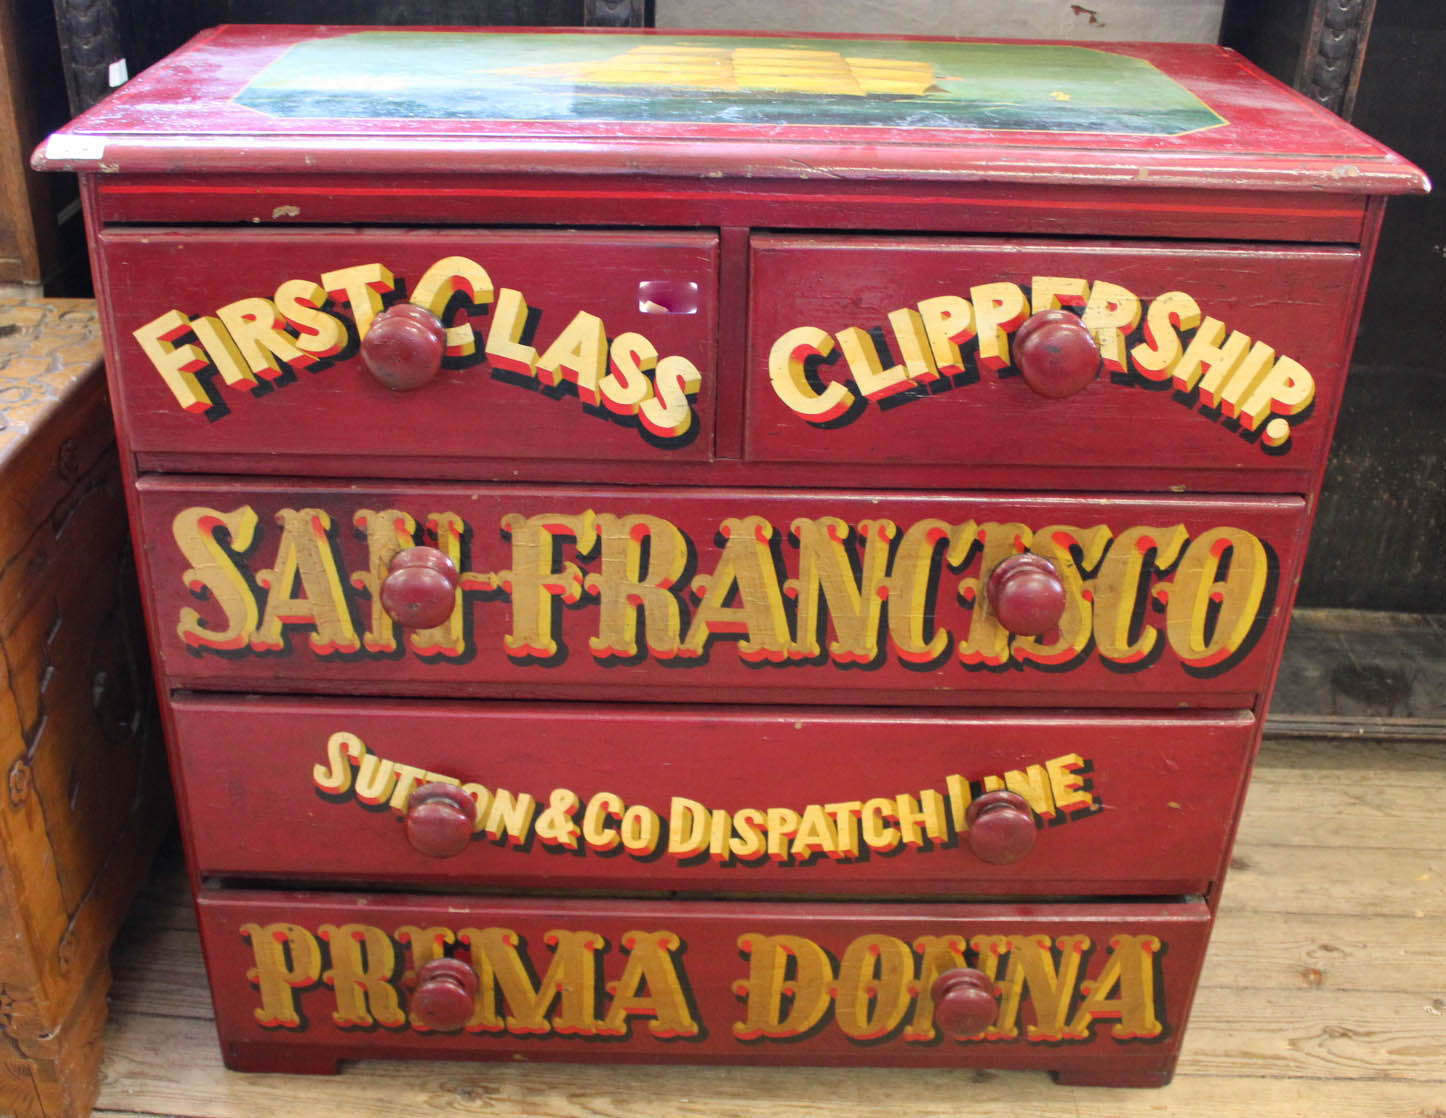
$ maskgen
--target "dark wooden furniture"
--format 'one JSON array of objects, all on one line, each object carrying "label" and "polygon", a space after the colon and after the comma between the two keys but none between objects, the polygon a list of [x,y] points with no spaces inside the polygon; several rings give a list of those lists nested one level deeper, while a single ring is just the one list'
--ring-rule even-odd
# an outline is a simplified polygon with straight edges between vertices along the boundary
[{"label": "dark wooden furniture", "polygon": [[100,101],[127,78],[154,64],[202,29],[220,23],[445,25],[642,27],[652,25],[652,0],[389,0],[385,4],[372,0],[53,0],[65,80],[75,114]]},{"label": "dark wooden furniture", "polygon": [[322,1072],[359,1055],[851,1063],[1046,1068],[1072,1083],[1161,1084],[1174,1069],[1278,659],[1385,196],[1425,185],[1408,163],[1217,48],[970,44],[906,41],[228,28],[207,35],[47,143],[40,163],[79,171],[92,224],[131,499],[222,1046],[231,1067]]},{"label": "dark wooden furniture", "polygon": [[[1228,0],[1222,23],[1221,42],[1246,52],[1253,60],[1340,116],[1350,120],[1355,104],[1378,0]],[[1398,0],[1387,0],[1399,8]]]},{"label": "dark wooden furniture", "polygon": [[75,202],[75,186],[53,176],[47,178],[31,172],[26,164],[33,146],[50,131],[66,122],[64,85],[56,71],[54,31],[42,6],[21,4],[14,0],[0,0],[0,284],[38,285],[54,276],[64,255],[57,227],[57,211]]},{"label": "dark wooden furniture", "polygon": [[[1440,193],[1402,199],[1390,208],[1383,224],[1348,382],[1301,587],[1299,603],[1313,608],[1441,614],[1446,606],[1446,568],[1434,558],[1446,533],[1446,475],[1436,451],[1446,439],[1446,363],[1435,340],[1435,293],[1446,284],[1446,258],[1439,249],[1446,223],[1446,202]],[[1221,42],[1343,114],[1358,127],[1403,153],[1438,183],[1446,172],[1446,132],[1437,123],[1446,112],[1446,85],[1439,78],[1446,47],[1446,7],[1424,0],[1236,0],[1228,5]],[[1368,617],[1343,620],[1342,634],[1362,634],[1373,622]],[[1376,719],[1366,716],[1361,725],[1369,732]]]},{"label": "dark wooden furniture", "polygon": [[110,979],[109,949],[171,814],[161,738],[145,652],[135,576],[128,554],[124,495],[100,357],[99,327],[94,302],[0,296],[0,664],[0,1002],[0,1112],[26,1118],[87,1115],[94,1097]]}]

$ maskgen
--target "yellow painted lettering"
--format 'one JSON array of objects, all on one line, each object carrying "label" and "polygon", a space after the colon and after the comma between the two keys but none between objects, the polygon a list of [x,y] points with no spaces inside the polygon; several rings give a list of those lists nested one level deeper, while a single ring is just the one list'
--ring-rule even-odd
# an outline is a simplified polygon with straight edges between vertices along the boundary
[{"label": "yellow painted lettering", "polygon": [[684,859],[702,851],[708,845],[708,830],[709,816],[708,809],[700,802],[684,797],[674,796],[671,801],[668,853]]},{"label": "yellow painted lettering", "polygon": [[895,819],[897,814],[897,803],[893,798],[875,797],[864,802],[861,809],[861,833],[864,841],[870,849],[885,852],[895,849],[899,844],[901,835],[898,828],[886,825],[886,820]]},{"label": "yellow painted lettering", "polygon": [[950,376],[964,372],[962,347],[975,336],[974,311],[969,301],[957,295],[942,295],[918,302],[918,314],[928,343],[933,365],[942,375]]},{"label": "yellow painted lettering", "polygon": [[1087,787],[1087,777],[1079,772],[1086,764],[1085,759],[1075,752],[1046,761],[1044,766],[1048,776],[1050,791],[1056,808],[1066,813],[1075,810],[1092,807],[1095,802],[1093,794]]},{"label": "yellow painted lettering", "polygon": [[771,807],[766,811],[767,854],[774,861],[787,861],[790,855],[791,841],[797,833],[801,819],[799,813],[787,807]]},{"label": "yellow painted lettering", "polygon": [[[821,1020],[830,1003],[830,985],[834,977],[832,964],[826,952],[811,940],[801,936],[746,933],[738,938],[739,950],[749,962],[748,976],[733,983],[733,993],[745,1002],[745,1019],[732,1025],[733,1034],[741,1040],[794,1037],[805,1033]],[[783,1001],[790,995],[792,1000],[785,1014]]]},{"label": "yellow painted lettering", "polygon": [[1023,322],[1030,310],[1028,302],[1022,289],[1016,284],[1008,282],[996,282],[972,287],[969,297],[973,305],[978,339],[978,358],[981,369],[996,370],[1011,364],[1007,334]]},{"label": "yellow painted lettering", "polygon": [[861,521],[858,534],[865,542],[859,577],[854,576],[849,547],[850,526],[838,518],[826,516],[815,519],[795,518],[790,530],[799,547],[798,577],[785,582],[785,590],[797,601],[797,638],[790,646],[790,656],[808,659],[820,655],[820,633],[830,622],[837,637],[828,644],[829,656],[837,663],[870,663],[878,656],[880,624],[886,590],[886,571],[891,543],[898,526],[887,520]]},{"label": "yellow painted lettering", "polygon": [[744,861],[756,859],[766,853],[766,843],[764,830],[765,816],[764,812],[756,808],[743,808],[733,814],[734,836],[730,839],[728,849],[730,855]]},{"label": "yellow painted lettering", "polygon": [[1126,338],[1138,324],[1142,313],[1142,304],[1138,296],[1122,286],[1105,281],[1097,281],[1092,285],[1082,317],[1082,324],[1092,332],[1100,349],[1104,367],[1107,371],[1124,372],[1127,368]]},{"label": "yellow painted lettering", "polygon": [[300,349],[292,336],[283,329],[284,321],[275,304],[267,298],[254,297],[237,301],[217,309],[216,315],[225,326],[247,366],[252,372],[268,380],[277,378],[284,372],[280,365],[305,366],[314,361],[315,356]]},{"label": "yellow painted lettering", "polygon": [[888,321],[897,343],[907,377],[912,384],[926,383],[938,379],[940,373],[934,362],[933,350],[920,312],[912,308],[902,308],[889,312]]},{"label": "yellow painted lettering", "polygon": [[532,827],[537,808],[536,799],[529,793],[515,793],[498,787],[493,794],[483,829],[490,839],[499,841],[504,839],[514,846],[520,846],[526,842]]},{"label": "yellow painted lettering", "polygon": [[[412,650],[422,656],[462,657],[467,651],[463,602],[464,581],[460,579],[453,596],[454,603],[451,615],[440,625],[426,630],[416,629],[408,632],[407,641]],[[462,570],[461,543],[467,524],[457,514],[449,512],[436,512],[427,515],[426,526],[428,536],[435,540],[435,547],[451,560],[455,568]]]},{"label": "yellow painted lettering", "polygon": [[965,954],[967,943],[964,937],[954,934],[937,936],[921,936],[913,941],[913,950],[920,958],[920,976],[909,987],[915,996],[914,1011],[902,1034],[902,1041],[914,1043],[927,1043],[935,1038],[933,1015],[932,985],[941,974],[967,966]]},{"label": "yellow painted lettering", "polygon": [[651,376],[658,363],[658,351],[647,338],[636,332],[626,332],[614,338],[609,349],[609,373],[600,381],[599,390],[603,405],[611,412],[621,415],[637,415],[641,405],[653,396]]},{"label": "yellow painted lettering", "polygon": [[369,925],[351,923],[339,925],[323,924],[318,929],[319,936],[328,943],[332,966],[322,977],[333,989],[337,1005],[331,1019],[340,1028],[366,1028],[376,1024],[390,1028],[399,1028],[408,1022],[401,1008],[393,980],[397,959],[393,940],[380,929]]},{"label": "yellow painted lettering", "polygon": [[1205,317],[1173,370],[1173,384],[1177,391],[1187,392],[1192,390],[1204,375],[1212,389],[1221,384],[1232,374],[1251,345],[1251,338],[1237,330],[1225,337],[1226,325],[1212,317]]},{"label": "yellow painted lettering", "polygon": [[[595,1035],[599,1023],[595,1016],[596,953],[606,946],[603,937],[592,931],[556,929],[547,931],[542,938],[554,950],[548,971],[534,987],[531,968],[521,955],[521,936],[506,928],[464,928],[458,931],[458,941],[470,947],[472,966],[479,979],[479,995],[473,1017],[466,1026],[467,1031],[541,1035],[554,1031],[564,1035]],[[504,1015],[498,1012],[496,993],[500,991]],[[558,1008],[550,1019],[547,1014],[556,1000]]]},{"label": "yellow painted lettering", "polygon": [[1149,583],[1153,573],[1169,569],[1180,555],[1189,538],[1183,523],[1170,526],[1133,526],[1124,530],[1114,539],[1095,577],[1089,584],[1093,596],[1094,636],[1097,649],[1102,658],[1120,664],[1137,663],[1152,654],[1159,636],[1158,630],[1145,623],[1149,600]]},{"label": "yellow painted lettering", "polygon": [[1032,551],[1050,560],[1058,573],[1065,590],[1065,607],[1057,627],[1058,637],[1048,644],[1039,636],[1016,636],[1012,642],[1012,654],[1017,660],[1048,665],[1070,664],[1084,653],[1092,637],[1093,624],[1091,596],[1086,593],[1080,564],[1075,557],[1079,555],[1086,570],[1093,570],[1099,563],[1111,540],[1111,530],[1105,525],[1082,528],[1068,525],[1048,525],[1035,530]]},{"label": "yellow painted lettering", "polygon": [[795,413],[813,422],[826,423],[848,412],[858,398],[840,382],[830,382],[820,390],[816,390],[810,380],[807,363],[810,358],[824,359],[834,352],[835,343],[831,335],[815,327],[801,326],[787,332],[775,341],[770,351],[768,364],[771,383],[779,399]]},{"label": "yellow painted lettering", "polygon": [[325,289],[314,281],[302,279],[291,279],[278,286],[274,298],[277,309],[287,324],[297,332],[294,341],[297,348],[315,358],[328,358],[342,351],[347,343],[347,330],[341,319],[322,310],[328,298]]},{"label": "yellow painted lettering", "polygon": [[[1084,951],[1088,949],[1091,941],[1084,935],[1066,935],[1053,942],[1048,935],[1010,935],[1007,968],[1000,984],[1000,1009],[995,1028],[1002,1035],[1015,1036],[1023,992],[1027,988],[1035,1022],[1026,1027],[1026,1039],[1038,1042],[1059,1041],[1065,1036],[1066,1019],[1077,981]],[[1055,963],[1055,947],[1060,961]]]},{"label": "yellow painted lettering", "polygon": [[[1315,383],[1311,373],[1290,357],[1280,356],[1269,370],[1265,371],[1251,388],[1238,409],[1238,416],[1243,426],[1252,431],[1259,429],[1269,416],[1283,417],[1299,414],[1313,402],[1315,395]],[[1290,425],[1284,418],[1276,418],[1267,423],[1263,438],[1268,445],[1279,446],[1289,437]]]},{"label": "yellow painted lettering", "polygon": [[884,398],[912,387],[906,371],[900,363],[884,369],[873,336],[860,327],[849,327],[837,332],[836,340],[848,366],[854,383],[865,397],[871,399]]},{"label": "yellow painted lettering", "polygon": [[1090,288],[1089,282],[1082,278],[1046,276],[1036,276],[1032,279],[1030,301],[1034,313],[1046,310],[1067,307],[1084,308],[1089,300]]},{"label": "yellow painted lettering", "polygon": [[628,953],[623,975],[606,986],[613,999],[598,1031],[604,1035],[629,1036],[629,1018],[636,1015],[648,1018],[648,1032],[655,1037],[666,1038],[698,1035],[699,1028],[685,993],[674,954],[681,945],[680,937],[669,931],[633,931],[623,933],[621,944]]},{"label": "yellow painted lettering", "polygon": [[911,1001],[911,984],[914,977],[914,955],[909,945],[895,936],[868,934],[856,938],[849,943],[840,961],[835,997],[835,1018],[842,1032],[852,1039],[862,1041],[878,1040],[889,1035],[902,1021]]},{"label": "yellow painted lettering", "polygon": [[838,847],[838,839],[834,832],[832,821],[821,804],[808,804],[799,819],[790,849],[791,857],[804,861],[818,854],[833,855]]},{"label": "yellow painted lettering", "polygon": [[[1243,647],[1257,620],[1269,576],[1269,559],[1263,543],[1246,531],[1230,527],[1216,527],[1197,536],[1188,547],[1170,587],[1166,611],[1166,626],[1168,643],[1186,664],[1198,668],[1210,667],[1228,659]],[[1217,578],[1223,566],[1229,571],[1222,581]]]},{"label": "yellow painted lettering", "polygon": [[240,935],[251,944],[255,965],[247,970],[247,980],[258,989],[262,1004],[252,1012],[260,1027],[300,1029],[303,1024],[297,1009],[297,993],[316,984],[321,976],[322,958],[316,938],[306,928],[290,923],[265,924],[247,923],[240,928]]},{"label": "yellow painted lettering", "polygon": [[692,363],[682,356],[672,355],[659,360],[655,370],[656,394],[642,401],[638,409],[639,423],[656,437],[666,439],[680,439],[690,431],[695,420],[691,400],[701,389],[702,375]]},{"label": "yellow painted lettering", "polygon": [[[598,636],[589,640],[590,651],[599,659],[636,656],[639,613],[643,618],[643,639],[648,652],[655,658],[668,659],[678,653],[682,617],[675,586],[687,566],[689,553],[688,540],[676,526],[663,518],[646,515],[618,516],[602,513],[596,520],[600,549],[599,571],[588,574],[583,582],[588,593],[598,597]],[[646,554],[647,571],[642,570]]]},{"label": "yellow painted lettering", "polygon": [[383,608],[381,601],[381,585],[387,576],[391,559],[400,551],[413,545],[416,525],[412,516],[404,511],[395,509],[374,510],[363,508],[353,514],[353,524],[366,537],[368,564],[366,570],[350,572],[350,584],[366,593],[371,603],[366,630],[362,637],[363,646],[368,652],[389,653],[396,650],[396,624]]},{"label": "yellow painted lettering", "polygon": [[173,344],[193,329],[191,321],[183,312],[173,309],[134,331],[132,335],[183,409],[192,412],[204,412],[211,407],[212,401],[194,374],[207,367],[210,362],[206,351],[197,345],[189,343],[178,345]]},{"label": "yellow painted lettering", "polygon": [[236,390],[250,390],[256,388],[259,382],[224,324],[217,317],[199,316],[190,324],[196,337],[202,344],[225,385]]},{"label": "yellow painted lettering", "polygon": [[[1110,953],[1100,974],[1092,980],[1080,983],[1081,1002],[1064,1035],[1069,1039],[1082,1039],[1089,1035],[1091,1024],[1098,1019],[1115,1019],[1119,1022],[1109,1030],[1115,1039],[1148,1039],[1160,1035],[1163,1027],[1156,1015],[1155,1002],[1156,962],[1160,954],[1161,942],[1156,936],[1120,934],[1110,939]],[[1108,996],[1118,988],[1117,997]]]},{"label": "yellow painted lettering", "polygon": [[313,769],[313,781],[321,791],[330,795],[342,794],[350,790],[352,783],[353,769],[367,752],[366,747],[356,735],[343,731],[337,731],[330,736],[327,743],[328,765],[315,765]]},{"label": "yellow painted lettering", "polygon": [[1151,302],[1145,318],[1145,340],[1130,351],[1135,371],[1150,380],[1165,381],[1170,380],[1183,352],[1178,330],[1192,329],[1200,323],[1201,311],[1194,299],[1184,292],[1172,291],[1160,295]]},{"label": "yellow painted lettering", "polygon": [[476,352],[476,338],[474,328],[467,322],[446,326],[445,321],[448,305],[457,293],[462,293],[470,304],[479,309],[490,307],[494,296],[493,284],[486,270],[474,261],[463,256],[450,256],[437,261],[419,279],[410,297],[411,302],[428,310],[445,324],[445,351],[448,356],[468,356]]},{"label": "yellow painted lettering", "polygon": [[620,796],[607,792],[599,792],[590,797],[584,812],[582,824],[582,836],[585,843],[590,847],[601,852],[615,849],[621,843],[621,836],[617,828],[607,825],[606,819],[622,819],[624,804]]},{"label": "yellow painted lettering", "polygon": [[592,554],[597,542],[597,520],[591,509],[577,515],[545,514],[529,517],[513,514],[504,515],[501,525],[512,541],[512,569],[497,573],[502,586],[510,593],[512,602],[512,632],[504,637],[505,650],[512,658],[551,657],[558,651],[552,605],[554,599],[570,605],[579,601],[583,591],[583,577],[578,565],[568,560],[555,567],[554,553],[558,539],[572,538],[580,558]]},{"label": "yellow painted lettering", "polygon": [[257,583],[268,590],[265,612],[250,646],[257,651],[278,650],[284,647],[284,625],[309,625],[313,631],[309,638],[310,649],[319,655],[356,652],[360,647],[329,538],[331,519],[321,508],[279,509],[275,517],[282,530],[274,566],[256,572]]},{"label": "yellow painted lettering", "polygon": [[527,324],[529,309],[521,293],[515,289],[504,288],[498,292],[491,326],[488,333],[485,350],[488,359],[493,366],[527,377],[536,377],[539,356],[535,347],[520,341]]},{"label": "yellow painted lettering", "polygon": [[959,597],[974,604],[967,636],[959,642],[958,657],[962,663],[995,666],[1007,663],[1010,653],[1010,633],[998,621],[987,600],[987,580],[990,573],[1005,559],[1030,549],[1034,534],[1025,524],[1017,522],[985,523],[978,526],[977,537],[982,544],[981,577],[960,580]]},{"label": "yellow painted lettering", "polygon": [[394,275],[379,263],[369,263],[327,272],[320,277],[322,285],[333,300],[346,303],[350,310],[359,339],[365,337],[373,320],[382,307],[383,295],[392,292],[396,287]]},{"label": "yellow painted lettering", "polygon": [[973,520],[954,525],[933,517],[911,523],[901,539],[885,588],[889,608],[887,621],[890,642],[898,658],[911,663],[930,663],[945,655],[952,634],[941,628],[927,631],[932,624],[938,590],[937,563],[957,568],[964,563],[976,539],[977,525]]},{"label": "yellow painted lettering", "polygon": [[536,374],[539,381],[547,386],[555,386],[565,381],[575,384],[580,400],[589,405],[598,405],[600,381],[607,369],[608,347],[604,324],[598,316],[580,310],[536,362]]},{"label": "yellow painted lettering", "polygon": [[926,840],[935,843],[944,843],[948,837],[947,812],[943,795],[934,789],[924,789],[917,800],[911,794],[901,793],[895,799],[894,816],[898,823],[901,841],[906,845],[915,848],[921,847]]},{"label": "yellow painted lettering", "polygon": [[[700,599],[681,650],[687,655],[700,656],[712,635],[724,633],[745,635],[738,647],[739,657],[749,661],[780,661],[786,658],[791,636],[770,544],[774,534],[774,527],[762,517],[725,518],[719,529],[727,541],[712,574],[695,576],[691,586]],[[737,606],[726,605],[736,587],[738,600]]]},{"label": "yellow painted lettering", "polygon": [[[196,608],[183,607],[178,615],[177,634],[187,646],[230,652],[245,647],[258,629],[259,607],[246,578],[232,556],[244,553],[251,547],[259,517],[251,506],[241,506],[229,513],[205,507],[189,507],[180,511],[171,522],[174,541],[191,566],[181,574],[182,580],[193,593],[208,595],[224,613],[224,628],[206,626]],[[224,529],[229,539],[229,549],[217,537],[217,529]]]}]

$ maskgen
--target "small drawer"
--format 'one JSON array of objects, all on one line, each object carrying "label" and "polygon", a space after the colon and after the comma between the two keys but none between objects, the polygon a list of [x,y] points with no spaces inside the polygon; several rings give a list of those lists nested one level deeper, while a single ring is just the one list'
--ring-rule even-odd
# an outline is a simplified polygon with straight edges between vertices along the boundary
[{"label": "small drawer", "polygon": [[1164,1082],[1173,1066],[1208,935],[1210,912],[1200,901],[1058,905],[881,905],[436,897],[203,891],[197,906],[226,1064],[236,1069],[326,1071],[347,1058],[575,1059],[694,1063],[796,1063],[1053,1069],[1089,1081]]},{"label": "small drawer", "polygon": [[[156,648],[172,686],[245,691],[306,690],[525,698],[1064,706],[1251,707],[1266,685],[1304,542],[1305,506],[1299,498],[1235,499],[1037,497],[434,485],[395,489],[378,485],[276,484],[152,477],[138,482]],[[434,612],[388,605],[389,593],[414,581],[397,567],[426,556],[455,570],[431,584]],[[414,543],[432,550],[398,559]]]},{"label": "small drawer", "polygon": [[1248,713],[1160,716],[916,713],[765,708],[313,700],[188,695],[173,702],[180,770],[199,873],[217,878],[273,878],[394,888],[473,888],[521,893],[595,891],[658,893],[928,897],[1203,893],[1218,873],[1256,728]]},{"label": "small drawer", "polygon": [[[919,487],[957,486],[964,465],[971,483],[1034,487],[1121,484],[1089,471],[1127,470],[1131,488],[1161,491],[1186,479],[1182,470],[1240,471],[1249,489],[1268,490],[1283,467],[1317,468],[1328,442],[1344,375],[1360,259],[1356,251],[1330,248],[1265,249],[1191,245],[762,235],[752,238],[746,456],[755,462],[865,464]],[[1030,316],[1047,310],[1066,319],[1047,324]]]},{"label": "small drawer", "polygon": [[[175,467],[185,460],[234,461],[234,468],[358,474],[408,474],[407,457],[428,457],[451,467],[503,460],[706,461],[712,457],[718,243],[709,233],[508,230],[203,231],[109,230],[99,237],[100,258],[109,278],[119,412],[142,463]],[[431,322],[395,320],[392,308],[408,302]]]}]

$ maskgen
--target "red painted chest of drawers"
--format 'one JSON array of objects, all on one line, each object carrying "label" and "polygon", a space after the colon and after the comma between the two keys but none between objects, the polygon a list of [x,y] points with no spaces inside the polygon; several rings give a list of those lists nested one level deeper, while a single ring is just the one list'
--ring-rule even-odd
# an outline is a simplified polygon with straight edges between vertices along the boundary
[{"label": "red painted chest of drawers", "polygon": [[157,664],[223,1050],[234,1068],[319,1070],[366,1055],[1041,1067],[1073,1082],[1164,1083],[1175,1066],[1293,596],[1385,195],[1424,187],[1416,169],[1216,48],[810,38],[233,28],[206,34],[46,144],[40,162],[81,171]]}]

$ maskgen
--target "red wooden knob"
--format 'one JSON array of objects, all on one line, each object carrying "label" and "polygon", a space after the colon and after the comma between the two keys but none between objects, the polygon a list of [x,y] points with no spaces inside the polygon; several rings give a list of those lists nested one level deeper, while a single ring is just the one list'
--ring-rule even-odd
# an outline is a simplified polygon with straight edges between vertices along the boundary
[{"label": "red wooden knob", "polygon": [[442,624],[452,615],[459,578],[454,562],[439,550],[428,547],[413,547],[397,552],[390,561],[389,572],[379,589],[383,609],[396,623],[406,628],[429,629]]},{"label": "red wooden knob", "polygon": [[1017,794],[1003,789],[985,793],[971,802],[965,814],[970,850],[981,860],[998,866],[1017,862],[1032,850],[1037,836],[1034,818],[1027,802]]},{"label": "red wooden knob", "polygon": [[445,330],[439,319],[426,309],[410,303],[400,303],[378,313],[361,342],[360,355],[363,366],[384,386],[397,391],[413,390],[427,384],[440,372],[445,346]]},{"label": "red wooden knob", "polygon": [[443,858],[455,856],[468,847],[474,834],[477,804],[473,797],[457,785],[434,782],[420,785],[411,795],[404,821],[406,837],[415,850],[430,857]]},{"label": "red wooden knob", "polygon": [[989,1027],[995,1020],[997,1011],[992,982],[982,972],[968,968],[958,968],[940,974],[931,987],[935,1024],[949,1036],[960,1039],[977,1035]]},{"label": "red wooden knob", "polygon": [[437,1031],[455,1031],[464,1027],[474,1013],[474,1001],[478,988],[478,981],[470,966],[458,959],[444,957],[432,960],[420,967],[410,1005],[413,1020],[429,1029]]},{"label": "red wooden knob", "polygon": [[1039,556],[1026,553],[1009,557],[998,564],[990,575],[986,589],[989,604],[1000,624],[1011,633],[1031,636],[1043,634],[1056,627],[1063,615],[1066,603],[1065,587],[1059,572],[1050,561]]},{"label": "red wooden knob", "polygon": [[1013,363],[1028,386],[1043,397],[1062,398],[1077,393],[1095,379],[1103,364],[1096,339],[1076,315],[1061,309],[1040,311],[1031,316],[1016,330],[1012,344]]}]

